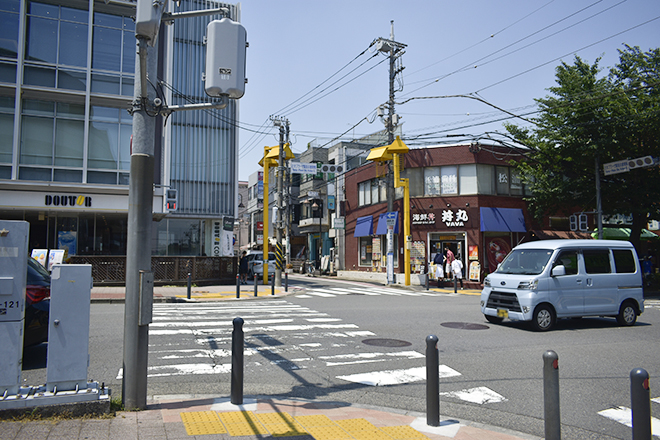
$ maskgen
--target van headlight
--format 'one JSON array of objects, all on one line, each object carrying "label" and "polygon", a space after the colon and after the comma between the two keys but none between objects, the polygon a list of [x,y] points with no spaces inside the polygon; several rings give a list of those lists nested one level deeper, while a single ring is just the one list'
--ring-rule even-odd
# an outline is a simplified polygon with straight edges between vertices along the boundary
[{"label": "van headlight", "polygon": [[487,276],[484,280],[484,287],[490,287],[491,285],[490,280]]},{"label": "van headlight", "polygon": [[524,281],[519,283],[518,288],[518,289],[523,290],[536,290],[538,286],[538,279],[532,279],[534,280]]}]

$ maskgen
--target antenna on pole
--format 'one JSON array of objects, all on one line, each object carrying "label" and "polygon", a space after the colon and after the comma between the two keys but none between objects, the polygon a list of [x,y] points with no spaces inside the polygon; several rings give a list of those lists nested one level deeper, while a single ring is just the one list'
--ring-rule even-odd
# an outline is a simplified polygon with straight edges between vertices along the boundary
[{"label": "antenna on pole", "polygon": [[394,40],[394,20],[391,20],[391,25],[390,38],[393,42]]}]

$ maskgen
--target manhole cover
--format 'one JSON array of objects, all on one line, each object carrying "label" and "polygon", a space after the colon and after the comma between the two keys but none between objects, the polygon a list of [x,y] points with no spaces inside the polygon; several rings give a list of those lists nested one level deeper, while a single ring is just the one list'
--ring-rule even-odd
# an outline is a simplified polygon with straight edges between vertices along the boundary
[{"label": "manhole cover", "polygon": [[441,326],[457,329],[472,330],[481,330],[490,329],[487,325],[471,323],[461,322],[446,322],[441,324]]},{"label": "manhole cover", "polygon": [[366,339],[362,341],[365,344],[374,346],[391,347],[403,347],[412,345],[412,343],[406,341],[393,339],[379,338],[372,339]]}]

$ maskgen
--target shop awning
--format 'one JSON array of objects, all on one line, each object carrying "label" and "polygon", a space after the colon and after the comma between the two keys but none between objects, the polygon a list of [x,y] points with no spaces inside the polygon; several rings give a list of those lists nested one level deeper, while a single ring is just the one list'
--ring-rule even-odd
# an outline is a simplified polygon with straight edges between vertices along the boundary
[{"label": "shop awning", "polygon": [[373,233],[373,216],[366,216],[364,217],[359,217],[357,220],[354,235],[356,237],[371,236]]},{"label": "shop awning", "polygon": [[522,209],[499,208],[480,207],[480,230],[483,232],[487,231],[494,232],[526,232],[524,217]]},{"label": "shop awning", "polygon": [[[611,228],[603,227],[603,239],[608,239],[629,240],[630,236],[631,230],[630,228]],[[646,229],[642,229],[640,239],[645,240],[653,240],[658,238],[658,235]],[[591,234],[593,238],[598,238],[598,232],[596,228],[596,232]]]},{"label": "shop awning", "polygon": [[[386,217],[387,213],[380,214],[376,231],[376,235],[383,235],[387,234],[387,222]],[[395,215],[395,219],[394,234],[399,234],[399,211],[394,211]]]}]

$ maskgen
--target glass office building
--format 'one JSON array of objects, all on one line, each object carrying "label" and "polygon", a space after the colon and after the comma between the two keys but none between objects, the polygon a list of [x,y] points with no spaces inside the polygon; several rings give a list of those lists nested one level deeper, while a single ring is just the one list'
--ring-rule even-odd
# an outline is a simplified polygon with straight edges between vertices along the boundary
[{"label": "glass office building", "polygon": [[[25,220],[30,223],[30,248],[54,249],[66,246],[72,255],[125,255],[132,120],[128,110],[133,97],[136,52],[135,25],[135,1],[48,1],[0,0],[0,219]],[[236,130],[237,104],[232,102],[225,110],[180,112],[157,122],[155,152],[153,253],[161,255],[211,255],[215,226],[234,215],[237,186]],[[176,20],[172,26],[162,26],[159,38],[159,79],[151,82],[170,105],[206,101],[202,79],[205,56],[203,40],[208,22],[216,16]],[[235,5],[184,0],[176,11],[228,7],[230,18],[238,21],[240,11]],[[165,208],[163,195],[165,188],[177,188],[179,201],[176,212],[168,212]]]}]

